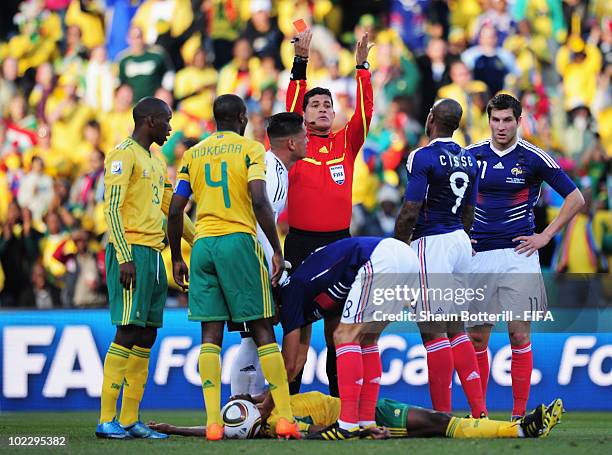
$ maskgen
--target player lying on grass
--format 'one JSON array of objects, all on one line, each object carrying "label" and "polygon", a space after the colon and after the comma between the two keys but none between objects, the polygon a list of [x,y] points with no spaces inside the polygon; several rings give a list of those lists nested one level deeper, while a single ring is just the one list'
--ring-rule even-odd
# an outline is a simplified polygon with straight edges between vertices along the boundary
[{"label": "player lying on grass", "polygon": [[[527,438],[546,437],[554,426],[560,422],[563,409],[562,399],[555,399],[548,407],[542,404],[518,421],[510,422],[485,419],[462,418],[388,399],[379,399],[376,406],[376,423],[379,427],[368,427],[361,432],[361,437],[371,437],[375,439],[421,437],[476,438]],[[317,392],[308,392],[291,396],[291,407],[302,432],[306,434],[315,434],[337,421],[340,414],[340,399]],[[206,426],[180,427],[165,423],[149,422],[149,426],[159,432],[172,435],[205,437],[206,433]],[[255,437],[271,438],[275,437],[273,431],[278,415],[274,409]],[[267,393],[254,397],[247,395],[237,397],[261,405]],[[244,434],[250,434],[250,427]]]}]

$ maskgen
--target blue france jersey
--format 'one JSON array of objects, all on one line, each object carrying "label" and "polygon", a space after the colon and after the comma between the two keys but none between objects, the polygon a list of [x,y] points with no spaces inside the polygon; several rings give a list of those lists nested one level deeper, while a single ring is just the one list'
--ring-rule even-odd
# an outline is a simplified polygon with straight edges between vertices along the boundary
[{"label": "blue france jersey", "polygon": [[516,247],[517,243],[511,240],[519,236],[528,236],[534,234],[534,218],[533,209],[539,197],[542,181],[547,183],[564,198],[577,187],[550,155],[525,140],[519,139],[515,145],[502,152],[493,150],[490,140],[471,145],[467,149],[479,163],[479,183],[475,218],[471,235],[477,242],[474,246],[475,251],[483,251]]},{"label": "blue france jersey", "polygon": [[464,207],[468,205],[475,205],[477,190],[477,163],[469,153],[449,138],[440,138],[432,141],[429,145],[415,150],[409,155],[407,163],[408,179],[404,200],[423,203],[412,237],[412,241],[424,236],[444,234],[458,230],[463,228],[462,216]]},{"label": "blue france jersey", "polygon": [[377,237],[356,237],[336,241],[314,252],[300,265],[283,285],[280,292],[281,300],[280,320],[285,334],[329,315],[338,315],[342,312],[345,301],[360,268],[369,260],[375,248],[384,239]]}]

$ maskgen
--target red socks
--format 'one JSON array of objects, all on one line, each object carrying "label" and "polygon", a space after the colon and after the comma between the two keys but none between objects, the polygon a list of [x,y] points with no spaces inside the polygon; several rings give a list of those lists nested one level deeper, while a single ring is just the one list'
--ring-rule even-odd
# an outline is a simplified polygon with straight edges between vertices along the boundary
[{"label": "red socks", "polygon": [[451,339],[451,343],[454,366],[459,376],[464,391],[469,403],[474,418],[479,418],[482,413],[487,414],[482,393],[481,381],[476,356],[473,345],[465,333],[461,333]]},{"label": "red socks", "polygon": [[361,390],[359,405],[359,422],[361,426],[367,426],[375,423],[375,416],[376,404],[378,399],[380,387],[380,380],[382,373],[382,365],[378,347],[375,343],[375,345],[361,346],[363,370],[363,384]]},{"label": "red socks", "polygon": [[442,412],[451,412],[451,396],[452,376],[454,368],[453,360],[453,356],[448,338],[439,338],[434,340],[424,343],[427,353],[428,378],[429,382],[432,405],[435,410]]},{"label": "red socks", "polygon": [[489,367],[488,350],[486,346],[483,351],[476,351],[476,356],[479,370],[481,379],[482,393],[483,398],[486,404],[486,393],[489,376]]},{"label": "red socks", "polygon": [[531,376],[533,368],[533,356],[531,348],[531,342],[521,346],[512,346],[511,371],[512,387],[514,406],[513,404],[512,416],[523,416],[526,411],[526,407],[529,396]]},{"label": "red socks", "polygon": [[361,347],[359,344],[348,343],[336,346],[336,357],[338,376],[338,385],[341,402],[340,425],[347,424],[351,427],[358,427],[359,417],[359,402],[362,389],[364,372]]}]

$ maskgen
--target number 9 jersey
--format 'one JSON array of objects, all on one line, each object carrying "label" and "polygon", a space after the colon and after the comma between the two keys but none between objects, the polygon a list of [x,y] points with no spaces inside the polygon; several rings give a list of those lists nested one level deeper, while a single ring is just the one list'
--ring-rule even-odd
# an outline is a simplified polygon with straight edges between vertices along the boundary
[{"label": "number 9 jersey", "polygon": [[477,193],[477,177],[478,169],[476,160],[470,154],[449,138],[439,138],[430,142],[427,146],[414,150],[409,156],[407,162],[408,178],[404,201],[423,202],[418,219],[412,236],[412,240],[427,236],[445,234],[463,229],[462,215],[465,205],[475,205]]},{"label": "number 9 jersey", "polygon": [[244,137],[234,132],[220,131],[213,134],[185,152],[177,179],[175,193],[188,198],[192,194],[197,205],[196,218],[196,238],[220,236],[239,232],[256,235],[256,219],[253,211],[251,198],[248,188],[248,182],[259,179],[265,181],[265,150],[262,144]]}]

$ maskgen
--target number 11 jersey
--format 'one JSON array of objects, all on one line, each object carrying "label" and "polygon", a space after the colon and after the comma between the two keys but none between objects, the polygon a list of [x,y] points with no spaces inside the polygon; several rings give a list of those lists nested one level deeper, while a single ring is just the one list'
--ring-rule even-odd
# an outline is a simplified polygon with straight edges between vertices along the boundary
[{"label": "number 11 jersey", "polygon": [[262,144],[229,131],[218,131],[185,152],[177,179],[175,193],[188,198],[192,193],[196,204],[196,238],[220,236],[239,232],[256,235],[256,220],[252,206],[252,201],[247,182],[255,180],[265,180],[265,150]]},{"label": "number 11 jersey", "polygon": [[446,234],[463,228],[462,216],[465,205],[475,205],[477,192],[477,179],[478,167],[474,157],[449,138],[439,138],[430,142],[427,146],[414,150],[409,156],[407,162],[407,184],[404,200],[423,203],[411,240],[426,236]]}]

